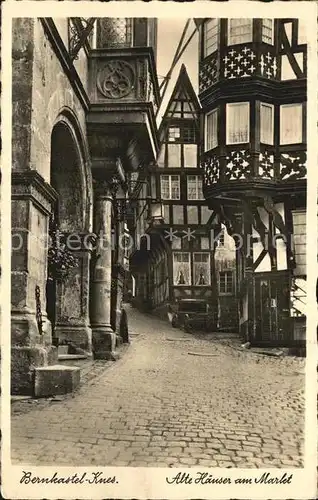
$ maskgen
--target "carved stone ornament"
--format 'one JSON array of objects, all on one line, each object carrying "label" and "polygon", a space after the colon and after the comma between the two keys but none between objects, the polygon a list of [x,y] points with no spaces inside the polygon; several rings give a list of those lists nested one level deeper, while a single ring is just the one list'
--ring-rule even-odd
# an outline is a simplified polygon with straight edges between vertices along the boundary
[{"label": "carved stone ornament", "polygon": [[97,87],[101,94],[110,99],[119,99],[125,97],[133,90],[135,82],[135,74],[132,66],[125,61],[121,60],[112,60],[107,63],[99,72],[97,76]]}]

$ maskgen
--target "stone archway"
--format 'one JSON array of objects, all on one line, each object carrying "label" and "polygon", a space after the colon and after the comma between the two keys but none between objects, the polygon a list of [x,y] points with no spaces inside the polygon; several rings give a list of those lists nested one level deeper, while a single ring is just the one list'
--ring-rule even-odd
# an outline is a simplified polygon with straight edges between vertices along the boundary
[{"label": "stone archway", "polygon": [[51,184],[59,195],[53,213],[53,217],[55,225],[61,233],[60,240],[77,260],[77,265],[69,271],[66,279],[62,280],[55,276],[48,278],[47,291],[47,313],[52,324],[53,336],[55,343],[69,341],[88,352],[91,352],[91,332],[89,316],[89,271],[90,253],[88,233],[89,233],[90,210],[89,201],[92,188],[89,174],[85,171],[87,164],[83,159],[79,141],[70,122],[65,116],[61,116],[53,128],[51,138]]}]

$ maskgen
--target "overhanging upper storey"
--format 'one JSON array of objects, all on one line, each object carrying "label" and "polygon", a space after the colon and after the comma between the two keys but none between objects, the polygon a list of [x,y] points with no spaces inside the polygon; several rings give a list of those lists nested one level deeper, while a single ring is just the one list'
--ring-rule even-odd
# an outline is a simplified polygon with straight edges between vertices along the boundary
[{"label": "overhanging upper storey", "polygon": [[199,96],[202,107],[202,132],[201,166],[204,171],[204,197],[242,197],[248,192],[256,194],[261,191],[286,192],[305,189],[306,169],[306,151],[307,51],[305,26],[297,19],[205,19],[200,26],[200,53]]},{"label": "overhanging upper storey", "polygon": [[[137,143],[143,163],[155,160],[158,150],[158,133],[156,124],[155,115],[160,103],[160,98],[154,53],[155,45],[155,29],[154,20],[139,18],[104,18],[99,20],[96,38],[96,49],[91,50],[89,56],[89,89],[90,109],[87,117],[88,135],[91,139],[92,157],[100,156],[102,151],[94,151],[94,143],[105,144],[117,143],[116,148],[121,151],[125,150],[132,141]],[[130,162],[128,157],[122,161],[126,169],[138,168],[140,161]]]},{"label": "overhanging upper storey", "polygon": [[199,70],[200,74],[199,89],[200,100],[203,106],[211,91],[216,92],[220,85],[236,83],[246,88],[251,80],[257,79],[271,87],[275,82],[300,81],[306,79],[307,65],[305,28],[299,19],[215,19],[204,19],[200,28],[200,55]]}]

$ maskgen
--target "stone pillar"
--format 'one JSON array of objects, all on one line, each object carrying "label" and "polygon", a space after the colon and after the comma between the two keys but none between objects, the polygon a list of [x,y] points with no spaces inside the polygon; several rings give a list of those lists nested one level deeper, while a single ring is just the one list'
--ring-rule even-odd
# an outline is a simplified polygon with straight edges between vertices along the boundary
[{"label": "stone pillar", "polygon": [[[54,364],[57,360],[57,353],[51,342],[51,326],[46,316],[46,291],[47,255],[46,240],[48,229],[48,218],[57,194],[43,179],[36,171],[13,171],[12,176],[12,248],[11,281],[11,386],[12,394],[32,394],[34,369],[38,367]],[[40,294],[42,318],[42,333],[38,327],[36,313],[36,286]]]},{"label": "stone pillar", "polygon": [[97,359],[115,359],[116,336],[111,326],[111,290],[112,268],[112,234],[111,229],[112,207],[112,197],[106,183],[99,182],[95,192],[94,215],[94,231],[97,235],[96,252],[94,258],[92,273],[91,319],[93,350],[94,357]]},{"label": "stone pillar", "polygon": [[70,234],[65,237],[67,248],[73,251],[74,255],[79,260],[79,265],[71,271],[65,282],[58,282],[56,295],[56,316],[55,335],[59,339],[59,343],[64,340],[69,340],[78,347],[86,351],[87,355],[92,353],[92,334],[90,325],[89,310],[89,280],[90,268],[91,246],[90,233],[79,233],[74,235]]}]

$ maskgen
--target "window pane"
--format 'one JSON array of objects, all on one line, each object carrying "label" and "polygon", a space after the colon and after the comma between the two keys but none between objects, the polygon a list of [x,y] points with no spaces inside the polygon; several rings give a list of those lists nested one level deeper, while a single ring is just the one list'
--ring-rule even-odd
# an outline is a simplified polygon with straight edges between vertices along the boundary
[{"label": "window pane", "polygon": [[169,211],[170,205],[163,205],[163,212],[164,222],[167,224],[171,223],[170,222],[170,218]]},{"label": "window pane", "polygon": [[273,19],[263,19],[262,22],[262,41],[269,44],[273,44],[273,23],[274,25]]},{"label": "window pane", "polygon": [[233,293],[233,273],[234,272],[230,271],[219,272],[219,287],[220,293],[225,293],[229,294]]},{"label": "window pane", "polygon": [[291,105],[282,105],[280,111],[280,144],[297,144],[302,142],[302,104],[293,104]]},{"label": "window pane", "polygon": [[164,175],[162,176],[161,177],[161,195],[162,199],[170,199],[170,180],[168,175]]},{"label": "window pane", "polygon": [[197,176],[193,175],[195,176],[188,176],[187,179],[187,198],[190,200],[196,200],[197,198]]},{"label": "window pane", "polygon": [[210,113],[206,115],[206,146],[205,150],[207,151],[214,148],[218,145],[217,128],[217,119],[218,115],[217,112],[217,108]]},{"label": "window pane", "polygon": [[184,147],[184,167],[187,168],[196,168],[197,166],[197,145],[195,144],[185,144]]},{"label": "window pane", "polygon": [[181,144],[169,144],[167,145],[168,151],[168,159],[167,166],[173,168],[180,168],[181,164]]},{"label": "window pane", "polygon": [[199,200],[204,199],[202,188],[202,177],[198,175],[192,175],[187,177],[187,198],[190,200]]},{"label": "window pane", "polygon": [[190,264],[190,254],[182,252],[173,252],[173,274],[174,284],[182,286],[183,285],[191,285]]},{"label": "window pane", "polygon": [[184,216],[183,209],[183,205],[174,205],[173,208],[173,224],[183,224],[184,222]]},{"label": "window pane", "polygon": [[185,143],[195,143],[196,141],[196,136],[194,124],[190,124],[192,125],[184,125],[182,129],[182,142]]},{"label": "window pane", "polygon": [[204,57],[206,57],[216,51],[218,47],[219,24],[219,20],[217,19],[210,19],[204,23]]},{"label": "window pane", "polygon": [[212,214],[212,211],[206,206],[201,206],[201,224],[207,224]]},{"label": "window pane", "polygon": [[177,142],[180,138],[180,128],[178,127],[169,127],[168,136],[169,143],[170,142],[175,142],[177,139]]},{"label": "window pane", "polygon": [[229,19],[228,34],[228,44],[231,45],[242,43],[251,42],[252,40],[252,19],[241,18],[243,19]]},{"label": "window pane", "polygon": [[249,141],[249,103],[232,103],[226,105],[226,122],[227,144],[245,143]]},{"label": "window pane", "polygon": [[266,104],[261,103],[260,112],[260,139],[261,143],[273,145],[273,118],[274,110],[272,105]]},{"label": "window pane", "polygon": [[157,193],[156,178],[153,174],[151,177],[151,196],[152,198],[156,198],[157,197]]},{"label": "window pane", "polygon": [[171,180],[171,199],[174,200],[180,199],[180,180],[179,176],[170,176]]},{"label": "window pane", "polygon": [[189,206],[188,204],[187,209],[188,224],[198,224],[198,207],[196,206]]},{"label": "window pane", "polygon": [[181,238],[172,238],[171,245],[171,246],[173,250],[177,250],[181,249]]},{"label": "window pane", "polygon": [[209,238],[207,237],[201,237],[200,245],[202,250],[209,250],[210,246],[209,248]]},{"label": "window pane", "polygon": [[157,159],[157,163],[159,167],[163,167],[164,169],[165,154],[166,144],[163,144],[161,148],[160,149],[159,154]]},{"label": "window pane", "polygon": [[193,284],[199,286],[203,286],[210,285],[210,255],[207,253],[193,253],[193,280],[194,280]]}]

